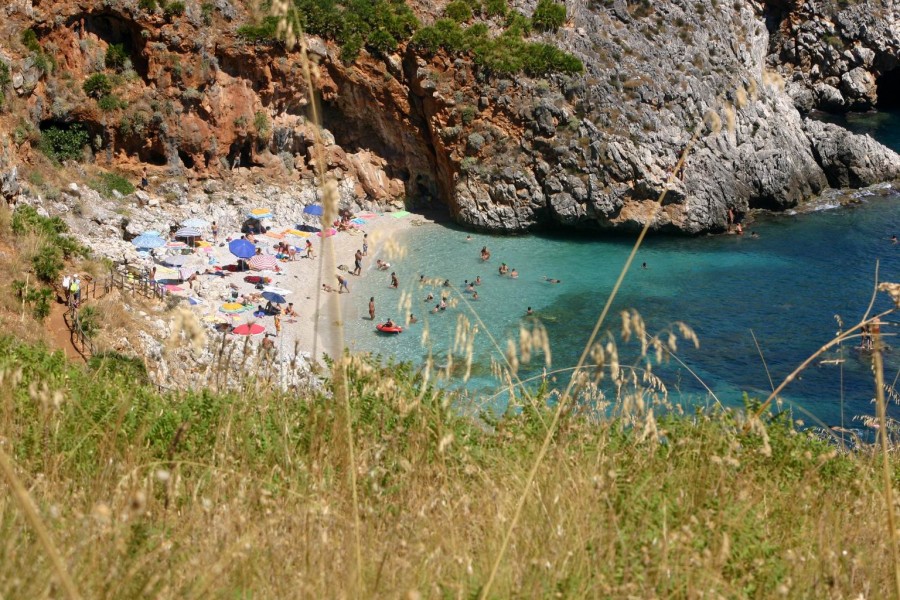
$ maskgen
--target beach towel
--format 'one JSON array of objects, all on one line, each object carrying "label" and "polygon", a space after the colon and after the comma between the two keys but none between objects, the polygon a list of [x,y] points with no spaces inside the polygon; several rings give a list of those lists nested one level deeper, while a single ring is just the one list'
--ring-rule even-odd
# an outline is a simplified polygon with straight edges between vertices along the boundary
[{"label": "beach towel", "polygon": [[402,210],[404,211],[397,211],[389,214],[393,217],[397,219],[403,218],[409,215],[409,211],[408,211]]},{"label": "beach towel", "polygon": [[167,292],[178,292],[183,291],[185,290],[181,287],[176,285],[171,284],[167,284],[164,286]]},{"label": "beach towel", "polygon": [[374,213],[370,212],[366,212],[358,215],[357,214],[357,218],[365,219],[368,220],[376,218],[378,216]]},{"label": "beach towel", "polygon": [[358,225],[365,225],[366,222],[365,219],[357,217],[351,220],[351,223]]},{"label": "beach towel", "polygon": [[322,232],[318,232],[316,235],[320,237],[329,237],[335,235],[338,231],[334,228],[330,228],[328,231],[324,232],[324,236]]}]

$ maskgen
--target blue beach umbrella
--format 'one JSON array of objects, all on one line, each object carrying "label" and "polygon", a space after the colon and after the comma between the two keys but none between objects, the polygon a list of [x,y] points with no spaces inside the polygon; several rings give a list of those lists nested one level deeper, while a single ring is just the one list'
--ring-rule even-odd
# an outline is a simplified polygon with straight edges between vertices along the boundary
[{"label": "blue beach umbrella", "polygon": [[324,213],[324,208],[320,205],[309,205],[304,208],[303,212],[310,215],[317,216],[322,216]]},{"label": "blue beach umbrella", "polygon": [[273,292],[263,292],[262,297],[267,300],[273,303],[278,304],[284,304],[288,301],[281,295]]},{"label": "blue beach umbrella", "polygon": [[159,231],[155,230],[147,230],[141,233],[142,236],[150,236],[161,237],[161,233]]},{"label": "blue beach umbrella", "polygon": [[245,239],[237,239],[229,242],[229,251],[238,258],[247,259],[253,257],[256,253],[256,248],[253,243]]},{"label": "blue beach umbrella", "polygon": [[157,235],[151,235],[143,234],[131,240],[133,245],[138,248],[145,248],[150,249],[162,247],[167,242]]},{"label": "blue beach umbrella", "polygon": [[210,224],[205,219],[194,217],[196,218],[190,218],[182,222],[182,226],[195,229],[204,228]]}]

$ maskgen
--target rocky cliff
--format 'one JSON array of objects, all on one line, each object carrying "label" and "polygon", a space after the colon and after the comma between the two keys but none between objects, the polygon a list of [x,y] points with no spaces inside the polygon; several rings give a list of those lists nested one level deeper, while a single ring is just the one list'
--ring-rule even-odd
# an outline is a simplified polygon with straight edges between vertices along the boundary
[{"label": "rocky cliff", "polygon": [[[326,169],[345,182],[345,200],[446,205],[456,221],[475,228],[513,232],[554,225],[599,230],[641,227],[651,215],[652,205],[695,130],[700,132],[653,225],[655,230],[693,233],[724,230],[730,209],[739,215],[753,208],[780,210],[806,201],[827,186],[862,186],[899,176],[899,156],[872,141],[807,119],[801,109],[856,110],[876,106],[897,62],[896,20],[888,4],[869,11],[870,2],[838,11],[820,3],[765,2],[574,0],[567,2],[565,23],[525,35],[582,59],[584,73],[528,75],[486,69],[467,50],[429,49],[403,39],[387,52],[364,47],[351,63],[333,39],[309,37],[310,54],[319,65],[316,92],[322,97]],[[35,192],[9,173],[19,164],[30,170],[43,164],[37,152],[51,130],[67,132],[80,126],[85,132],[84,161],[135,175],[146,165],[154,173],[191,180],[236,177],[265,179],[293,186],[313,187],[312,127],[299,55],[268,39],[249,38],[238,28],[259,20],[245,5],[227,0],[158,3],[154,0],[16,0],[1,10],[0,62],[10,67],[0,125],[14,142],[4,153],[4,195]],[[479,22],[483,36],[500,36],[509,18],[484,12],[460,20],[462,35],[470,35]],[[445,3],[409,2],[423,24],[444,16]],[[537,3],[521,0],[509,7],[531,16]]]}]

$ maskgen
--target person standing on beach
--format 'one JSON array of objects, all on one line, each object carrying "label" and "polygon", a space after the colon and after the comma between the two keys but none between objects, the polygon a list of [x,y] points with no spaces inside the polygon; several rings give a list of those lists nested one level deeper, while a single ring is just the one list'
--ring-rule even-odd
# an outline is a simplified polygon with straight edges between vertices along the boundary
[{"label": "person standing on beach", "polygon": [[307,239],[306,242],[306,257],[308,258],[312,258],[314,257],[313,252],[313,245],[311,241]]},{"label": "person standing on beach", "polygon": [[276,334],[274,335],[279,336],[280,336],[281,332],[281,318],[279,314],[275,312],[274,317],[274,323]]},{"label": "person standing on beach", "polygon": [[374,321],[375,317],[375,306],[374,297],[370,297],[369,305],[368,308],[369,312],[370,320]]},{"label": "person standing on beach", "polygon": [[217,242],[218,240],[219,227],[215,221],[213,221],[211,226],[211,230],[214,242]]},{"label": "person standing on beach", "polygon": [[349,293],[350,293],[348,280],[344,278],[340,275],[337,275],[337,279],[339,284],[338,294],[343,293],[344,289]]},{"label": "person standing on beach", "polygon": [[395,272],[391,272],[391,280],[390,287],[396,289],[399,285],[399,281],[397,276]]},{"label": "person standing on beach", "polygon": [[360,249],[355,252],[355,265],[352,274],[357,276],[361,275],[362,262],[363,251]]},{"label": "person standing on beach", "polygon": [[368,253],[368,234],[366,233],[365,232],[364,236],[362,248],[362,255],[367,257]]}]

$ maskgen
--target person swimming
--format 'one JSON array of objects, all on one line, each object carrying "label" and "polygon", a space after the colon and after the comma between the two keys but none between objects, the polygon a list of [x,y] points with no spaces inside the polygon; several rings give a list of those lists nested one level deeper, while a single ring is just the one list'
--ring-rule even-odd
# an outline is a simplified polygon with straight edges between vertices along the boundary
[{"label": "person swimming", "polygon": [[531,306],[528,306],[527,308],[526,315],[533,315],[534,313],[534,312]]},{"label": "person swimming", "polygon": [[481,285],[482,283],[480,276],[477,276],[474,282],[474,285]]},{"label": "person swimming", "polygon": [[548,276],[543,276],[543,279],[552,284],[557,284],[561,283],[561,279],[550,278],[546,277]]}]

